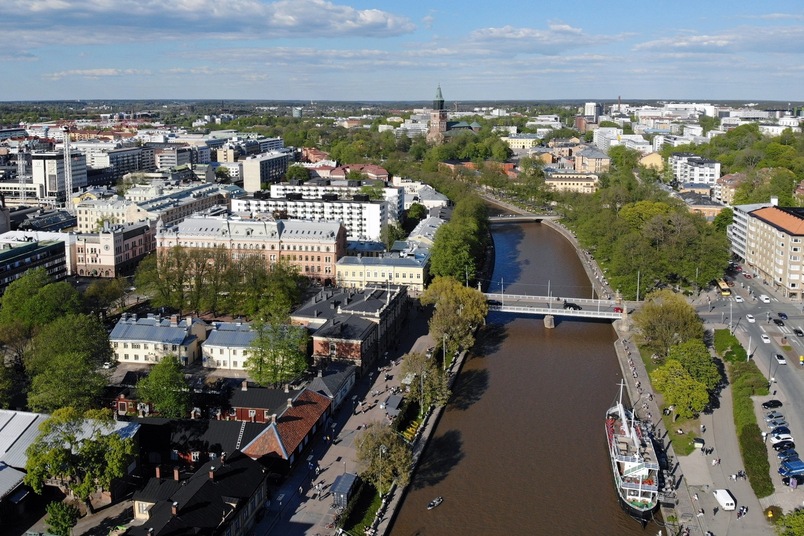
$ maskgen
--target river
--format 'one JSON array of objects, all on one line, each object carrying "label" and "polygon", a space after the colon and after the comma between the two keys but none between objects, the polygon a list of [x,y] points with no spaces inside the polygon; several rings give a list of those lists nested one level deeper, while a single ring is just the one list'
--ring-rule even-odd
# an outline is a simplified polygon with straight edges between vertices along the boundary
[{"label": "river", "polygon": [[[645,535],[640,525],[620,510],[614,490],[603,430],[604,414],[617,395],[621,375],[613,347],[615,334],[610,322],[556,319],[556,329],[545,329],[542,318],[492,312],[474,353],[467,361],[457,381],[452,398],[428,446],[392,528],[391,536],[560,534]],[[591,297],[591,285],[571,244],[544,224],[530,224],[493,226],[497,258],[489,292],[547,295],[548,284],[552,295],[560,297]],[[438,495],[445,497],[442,506],[427,512],[426,503]],[[659,528],[647,527],[651,535]]]}]

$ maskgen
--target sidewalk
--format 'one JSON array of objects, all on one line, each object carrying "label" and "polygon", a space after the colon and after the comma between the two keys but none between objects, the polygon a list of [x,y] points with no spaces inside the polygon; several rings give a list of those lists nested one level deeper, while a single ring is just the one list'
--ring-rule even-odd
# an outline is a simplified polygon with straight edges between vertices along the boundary
[{"label": "sidewalk", "polygon": [[[331,424],[326,430],[322,430],[303,460],[274,493],[265,516],[251,532],[255,535],[280,534],[284,536],[324,534],[335,534],[334,521],[337,514],[329,490],[336,478],[343,473],[359,473],[353,444],[361,430],[370,422],[385,421],[385,411],[378,406],[386,398],[391,387],[399,385],[400,377],[401,357],[404,353],[416,351],[424,352],[434,344],[428,334],[413,337],[417,329],[411,325],[411,341],[400,342],[400,350],[393,353],[391,361],[379,364],[385,371],[373,371],[362,378],[355,387],[351,398],[345,401],[335,414]],[[384,513],[376,533],[383,534],[402,496],[401,490],[394,490],[384,502]],[[434,420],[432,413],[423,423],[419,439],[431,432]],[[425,314],[414,309],[410,311],[409,323],[426,322]],[[420,439],[416,444],[414,453],[421,450],[426,442]]]}]

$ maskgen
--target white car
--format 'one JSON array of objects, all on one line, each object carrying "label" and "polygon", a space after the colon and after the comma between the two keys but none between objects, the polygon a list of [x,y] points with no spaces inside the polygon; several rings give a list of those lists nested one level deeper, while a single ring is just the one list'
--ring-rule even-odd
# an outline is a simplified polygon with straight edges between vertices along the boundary
[{"label": "white car", "polygon": [[794,442],[793,436],[789,434],[771,434],[769,437],[771,444],[775,444],[784,441],[790,441]]},{"label": "white car", "polygon": [[766,295],[762,294],[764,295],[760,295],[760,301],[764,303],[770,303],[771,301],[770,297]]},{"label": "white car", "polygon": [[787,364],[786,360],[783,355],[776,353],[778,354],[774,354],[774,357],[778,364],[781,365],[785,365]]},{"label": "white car", "polygon": [[746,320],[750,323],[755,323],[755,317],[751,314],[747,314],[746,316]]},{"label": "white car", "polygon": [[762,334],[761,337],[762,342],[767,344],[771,342],[770,337],[766,334]]},{"label": "white car", "polygon": [[744,301],[743,297],[739,295],[735,295],[734,297],[734,301],[738,303],[743,303]]}]

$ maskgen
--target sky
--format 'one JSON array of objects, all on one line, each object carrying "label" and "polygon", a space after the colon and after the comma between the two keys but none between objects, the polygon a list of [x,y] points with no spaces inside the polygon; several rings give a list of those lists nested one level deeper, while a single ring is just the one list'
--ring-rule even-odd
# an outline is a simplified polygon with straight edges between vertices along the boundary
[{"label": "sky", "polygon": [[431,101],[439,84],[447,103],[474,100],[549,100],[558,99],[689,100],[804,101],[804,3],[799,0],[750,1],[732,0],[609,2],[586,0],[429,0],[364,1],[347,0],[2,0],[0,12],[0,101],[99,99],[238,99],[324,101]]}]

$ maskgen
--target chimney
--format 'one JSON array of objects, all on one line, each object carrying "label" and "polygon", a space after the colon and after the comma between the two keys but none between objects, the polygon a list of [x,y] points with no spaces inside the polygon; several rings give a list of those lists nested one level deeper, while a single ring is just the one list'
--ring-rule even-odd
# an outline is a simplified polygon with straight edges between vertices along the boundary
[{"label": "chimney", "polygon": [[179,468],[180,467],[176,466],[173,469],[173,477],[175,481],[179,481],[180,479],[180,475]]},{"label": "chimney", "polygon": [[192,325],[192,316],[187,316],[186,318],[185,316],[186,326],[186,327],[190,328]]},{"label": "chimney", "polygon": [[771,196],[770,199],[771,206],[778,207],[779,203],[779,201],[778,196]]},{"label": "chimney", "polygon": [[171,509],[172,516],[177,516],[178,514],[178,502],[174,501],[172,504]]},{"label": "chimney", "polygon": [[241,384],[241,390],[243,391],[247,391],[248,389],[248,387],[247,380],[244,379]]},{"label": "chimney", "polygon": [[162,478],[161,477],[161,468],[160,466],[156,466],[155,471],[155,477],[158,479]]},{"label": "chimney", "polygon": [[289,383],[286,383],[284,387],[284,391],[285,393],[289,393]]},{"label": "chimney", "polygon": [[170,324],[171,326],[176,327],[178,324],[178,315],[175,314],[170,316]]},{"label": "chimney", "polygon": [[317,376],[319,377],[323,377],[323,368],[319,368],[318,371]]},{"label": "chimney", "polygon": [[293,406],[293,400],[292,398],[288,398],[287,401],[287,408],[292,408]]},{"label": "chimney", "polygon": [[216,480],[215,479],[215,466],[213,465],[214,466],[210,466],[209,473],[209,479],[212,481]]},{"label": "chimney", "polygon": [[271,417],[271,423],[276,423],[277,419],[277,414],[272,414]]},{"label": "chimney", "polygon": [[225,451],[221,453],[220,458],[221,467],[224,467],[227,454]]}]

